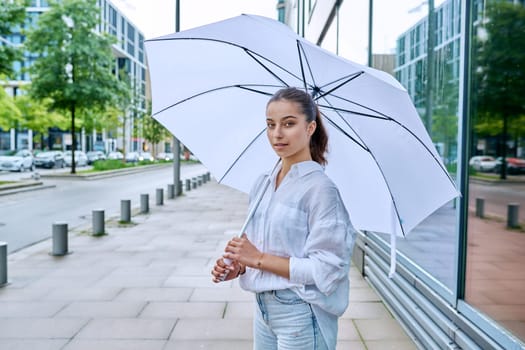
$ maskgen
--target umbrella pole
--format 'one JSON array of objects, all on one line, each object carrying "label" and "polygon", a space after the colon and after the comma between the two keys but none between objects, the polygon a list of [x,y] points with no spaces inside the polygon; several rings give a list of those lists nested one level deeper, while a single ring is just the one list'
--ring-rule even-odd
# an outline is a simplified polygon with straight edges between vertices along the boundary
[{"label": "umbrella pole", "polygon": [[[250,210],[240,231],[237,237],[241,237],[243,233],[244,233],[249,222],[253,216],[259,205],[265,193],[271,182],[271,179],[281,160],[282,159],[278,159],[268,178],[266,180],[262,188],[259,192],[254,202],[254,204]],[[230,259],[225,258],[223,260],[228,267],[232,262]],[[221,279],[223,282],[225,277],[226,278],[225,274]]]}]

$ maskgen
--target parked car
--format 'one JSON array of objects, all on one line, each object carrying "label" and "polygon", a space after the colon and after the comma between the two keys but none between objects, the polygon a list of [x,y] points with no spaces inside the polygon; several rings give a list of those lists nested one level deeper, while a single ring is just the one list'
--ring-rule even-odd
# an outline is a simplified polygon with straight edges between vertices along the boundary
[{"label": "parked car", "polygon": [[59,151],[48,151],[44,152],[39,152],[34,158],[34,163],[36,167],[49,168],[61,168],[65,167],[65,161],[63,152]]},{"label": "parked car", "polygon": [[475,156],[470,159],[469,164],[474,169],[478,171],[486,172],[490,172],[494,170],[497,164],[497,162],[495,158],[491,156],[483,155],[479,155],[481,156]]},{"label": "parked car", "polygon": [[100,160],[106,160],[106,155],[101,151],[90,151],[86,153],[88,164],[92,165],[95,161]]},{"label": "parked car", "polygon": [[[75,166],[79,167],[86,166],[87,164],[87,158],[86,154],[82,151],[75,151]],[[72,163],[72,152],[70,151],[66,151],[64,155],[64,158],[66,166],[71,167]]]},{"label": "parked car", "polygon": [[125,156],[125,161],[128,162],[134,163],[139,161],[139,153],[137,152],[127,152]]},{"label": "parked car", "polygon": [[[510,174],[525,174],[525,160],[523,159],[511,157],[507,157],[506,159],[507,165],[507,173]],[[498,173],[500,171],[502,163],[503,157],[498,157],[496,160],[496,164],[494,170],[494,171]]]},{"label": "parked car", "polygon": [[151,153],[147,152],[139,152],[139,161],[146,161],[153,162],[155,160]]},{"label": "parked car", "polygon": [[156,157],[157,160],[168,161],[172,161],[174,159],[174,155],[173,153],[165,152],[160,152],[162,153],[158,153]]},{"label": "parked car", "polygon": [[112,160],[120,160],[124,159],[124,155],[120,152],[116,151],[112,152],[109,152],[107,156],[107,159]]},{"label": "parked car", "polygon": [[28,150],[18,150],[14,155],[2,156],[0,158],[0,170],[13,171],[19,171],[21,172],[27,170],[34,170],[34,162],[32,153]]}]

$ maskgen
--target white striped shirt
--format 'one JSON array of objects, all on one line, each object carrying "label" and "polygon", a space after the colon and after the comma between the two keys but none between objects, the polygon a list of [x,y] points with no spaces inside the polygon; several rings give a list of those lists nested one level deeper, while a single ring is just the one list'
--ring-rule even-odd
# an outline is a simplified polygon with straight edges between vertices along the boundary
[{"label": "white striped shirt", "polygon": [[[286,175],[279,187],[275,191],[276,172],[270,179],[270,183],[246,231],[249,240],[262,252],[283,257],[289,257],[290,280],[269,272],[250,268],[240,277],[240,284],[243,289],[256,292],[291,288],[304,300],[311,304],[327,344],[335,348],[337,333],[337,319],[348,307],[349,284],[348,275],[351,255],[356,234],[335,184],[326,176],[321,165],[313,161],[307,161],[294,164]],[[254,206],[253,202],[269,175],[263,175],[256,182],[250,194],[250,205]]]}]

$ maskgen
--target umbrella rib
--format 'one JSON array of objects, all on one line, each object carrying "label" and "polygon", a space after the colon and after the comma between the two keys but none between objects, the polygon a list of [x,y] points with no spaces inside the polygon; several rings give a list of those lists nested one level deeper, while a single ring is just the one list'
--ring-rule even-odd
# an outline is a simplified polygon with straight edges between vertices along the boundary
[{"label": "umbrella rib", "polygon": [[[334,91],[345,85],[350,82],[357,78],[363,74],[364,74],[364,71],[360,71],[349,76],[349,78],[340,84],[336,86],[328,91],[317,97],[316,99],[320,99],[320,98],[330,94]],[[325,85],[326,86],[330,84]]]},{"label": "umbrella rib", "polygon": [[271,95],[258,90],[246,88],[248,86],[255,86],[278,87],[282,87],[278,85],[248,84],[244,85],[235,84],[237,85],[231,85],[219,87],[212,89],[200,92],[194,95],[190,96],[164,108],[152,114],[154,116],[159,114],[180,104],[200,96],[209,93],[225,89],[232,88],[241,88],[246,90],[264,94]]},{"label": "umbrella rib", "polygon": [[[323,112],[323,116],[334,126],[346,136],[352,140],[358,145],[368,152],[378,168],[383,178],[386,185],[392,201],[401,230],[403,236],[406,236],[404,230],[399,214],[396,203],[391,190],[389,184],[385,175],[382,168],[373,153],[368,147],[365,142],[361,140],[363,142],[362,144],[358,142],[346,132],[343,130],[325,114]],[[350,128],[352,128],[342,116],[336,110],[336,112],[345,122]]]},{"label": "umbrella rib", "polygon": [[305,91],[308,91],[306,78],[305,75],[304,69],[301,52],[299,40],[296,41],[297,47],[298,55],[301,71],[302,78]]},{"label": "umbrella rib", "polygon": [[359,142],[359,141],[344,130],[336,123],[324,113],[322,111],[321,113],[326,120],[339,131],[354,142],[356,144],[364,150],[368,152],[370,152],[369,148],[364,143]]},{"label": "umbrella rib", "polygon": [[266,130],[266,128],[265,128],[260,132],[258,133],[244,149],[239,155],[231,164],[224,174],[218,181],[220,184],[224,179],[229,173],[235,165],[246,152],[250,147]]},{"label": "umbrella rib", "polygon": [[273,61],[243,46],[224,40],[215,39],[207,38],[155,38],[151,39],[145,40],[145,42],[152,42],[184,40],[198,40],[216,42],[224,44],[233,46],[239,48],[243,50],[258,63],[267,70],[285,85],[290,86],[276,75],[259,60],[254,57],[257,56],[271,63],[280,69],[296,79],[301,80],[299,77]]},{"label": "umbrella rib", "polygon": [[[353,111],[341,109],[333,106],[326,98],[324,99],[328,104],[330,106],[322,106],[326,108],[330,108],[335,111],[348,126],[353,130],[353,129],[345,119],[339,113],[339,111],[345,112],[358,115],[365,116],[377,119],[385,120],[393,122],[405,130],[421,144],[433,158],[443,172],[445,173],[451,184],[455,186],[454,182],[450,176],[448,172],[425,143],[413,132],[407,127],[398,121],[382,113],[376,111],[370,108],[363,106],[362,107],[369,110],[376,112],[385,118],[381,118],[381,117]],[[358,104],[348,100],[347,101],[351,103]],[[340,99],[347,100],[343,98],[342,98]]]},{"label": "umbrella rib", "polygon": [[[289,85],[275,73],[271,70],[252,54],[252,52],[246,48],[244,48],[244,50],[246,53],[248,55],[254,60],[261,66],[269,73],[273,76],[288,88]],[[273,63],[272,61],[268,60],[268,61]]]},{"label": "umbrella rib", "polygon": [[299,53],[299,57],[301,62],[301,70],[303,74],[304,83],[306,88],[306,79],[304,75],[303,66],[301,58],[301,51],[304,56],[304,59],[306,63],[308,70],[312,79],[313,85],[314,87],[318,85],[316,84],[315,80],[314,75],[311,69],[310,62],[309,64],[308,58],[304,49],[300,41],[298,40],[297,39],[297,44]]},{"label": "umbrella rib", "polygon": [[390,120],[391,118],[384,116],[379,116],[371,114],[354,111],[341,108],[332,106],[318,104],[319,107],[322,108],[333,109],[331,110],[343,112],[351,114],[363,116],[372,118],[386,120]]},{"label": "umbrella rib", "polygon": [[[242,89],[253,92],[261,94],[268,96],[272,96],[274,94],[267,92],[247,87],[252,85],[238,85],[239,88]],[[252,86],[256,86],[273,87],[281,88],[284,86],[274,85],[254,85]]]}]

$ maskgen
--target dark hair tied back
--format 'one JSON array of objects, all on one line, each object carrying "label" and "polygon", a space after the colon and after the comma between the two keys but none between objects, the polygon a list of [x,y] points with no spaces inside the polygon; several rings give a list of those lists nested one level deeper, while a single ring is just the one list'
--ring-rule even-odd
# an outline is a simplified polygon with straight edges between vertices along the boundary
[{"label": "dark hair tied back", "polygon": [[322,121],[320,111],[317,105],[311,96],[303,90],[293,87],[288,87],[279,90],[272,96],[268,102],[268,104],[276,101],[283,100],[294,102],[299,105],[308,122],[316,121],[316,128],[310,140],[310,148],[312,159],[322,165],[326,165],[327,161],[324,154],[327,152],[328,136]]}]

